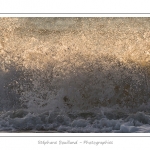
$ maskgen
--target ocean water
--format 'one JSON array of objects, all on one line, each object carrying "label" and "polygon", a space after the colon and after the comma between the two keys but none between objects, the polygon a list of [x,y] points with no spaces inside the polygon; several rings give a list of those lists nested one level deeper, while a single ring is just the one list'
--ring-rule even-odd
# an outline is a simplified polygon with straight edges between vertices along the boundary
[{"label": "ocean water", "polygon": [[134,132],[141,133],[150,132],[150,18],[0,18],[0,132],[45,132],[98,133],[130,133]]}]

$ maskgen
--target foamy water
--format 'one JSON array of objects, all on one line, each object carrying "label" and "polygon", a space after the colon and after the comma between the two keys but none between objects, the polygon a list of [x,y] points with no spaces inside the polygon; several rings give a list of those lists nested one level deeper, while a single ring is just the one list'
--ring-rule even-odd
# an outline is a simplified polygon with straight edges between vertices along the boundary
[{"label": "foamy water", "polygon": [[38,131],[51,132],[116,132],[150,132],[150,49],[150,22],[149,18],[0,18],[0,103],[0,130],[10,132],[27,131],[34,132]]}]

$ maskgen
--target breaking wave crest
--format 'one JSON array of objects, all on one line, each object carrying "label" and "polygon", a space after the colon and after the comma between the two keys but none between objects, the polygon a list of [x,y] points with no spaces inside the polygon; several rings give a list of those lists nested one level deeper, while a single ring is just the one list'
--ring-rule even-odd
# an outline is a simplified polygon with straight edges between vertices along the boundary
[{"label": "breaking wave crest", "polygon": [[149,43],[150,39],[149,24],[149,18],[0,18],[0,29],[1,33],[0,42],[0,131],[24,131],[22,130],[53,132],[53,131],[62,132],[150,132],[150,126],[149,116],[150,108],[150,58]]}]

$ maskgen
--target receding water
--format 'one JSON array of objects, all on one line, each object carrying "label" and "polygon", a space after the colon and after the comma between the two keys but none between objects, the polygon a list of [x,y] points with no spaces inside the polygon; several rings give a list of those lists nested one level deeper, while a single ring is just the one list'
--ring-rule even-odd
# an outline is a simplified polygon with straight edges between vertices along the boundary
[{"label": "receding water", "polygon": [[150,18],[0,18],[0,131],[21,132],[27,131],[34,132],[112,132],[150,132]]}]

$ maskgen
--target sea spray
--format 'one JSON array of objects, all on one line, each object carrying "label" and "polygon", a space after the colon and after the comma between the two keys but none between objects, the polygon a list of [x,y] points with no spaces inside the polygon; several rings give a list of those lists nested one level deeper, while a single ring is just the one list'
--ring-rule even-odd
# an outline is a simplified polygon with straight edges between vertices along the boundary
[{"label": "sea spray", "polygon": [[[150,90],[150,61],[149,42],[150,38],[149,27],[149,18],[0,18],[0,29],[1,33],[0,40],[0,130],[13,130],[15,131],[22,130],[42,131],[75,132],[149,132]],[[136,126],[136,130],[132,128],[128,128],[128,126]],[[149,125],[145,129],[145,124]]]}]

